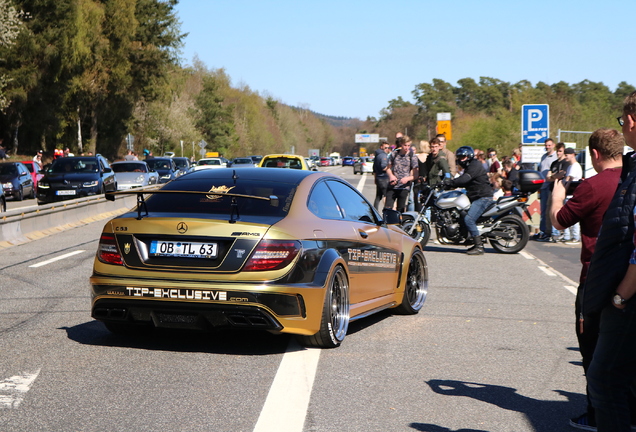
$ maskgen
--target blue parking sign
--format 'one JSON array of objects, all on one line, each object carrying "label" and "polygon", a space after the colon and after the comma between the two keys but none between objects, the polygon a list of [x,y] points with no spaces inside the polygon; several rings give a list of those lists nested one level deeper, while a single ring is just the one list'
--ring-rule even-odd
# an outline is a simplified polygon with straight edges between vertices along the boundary
[{"label": "blue parking sign", "polygon": [[522,144],[542,144],[549,136],[549,105],[545,104],[537,104],[533,105],[522,105],[522,123],[521,127],[522,131]]}]

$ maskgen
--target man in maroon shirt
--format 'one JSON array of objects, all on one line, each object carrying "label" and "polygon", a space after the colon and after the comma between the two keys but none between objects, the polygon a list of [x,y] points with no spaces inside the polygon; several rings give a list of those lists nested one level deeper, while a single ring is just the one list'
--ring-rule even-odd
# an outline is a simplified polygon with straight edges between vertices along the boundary
[{"label": "man in maroon shirt", "polygon": [[[619,183],[622,166],[623,138],[619,132],[613,129],[598,129],[589,138],[589,149],[593,167],[597,174],[582,181],[565,205],[563,203],[566,196],[566,185],[561,181],[555,181],[552,196],[550,216],[553,227],[558,230],[562,230],[580,222],[582,243],[581,256],[582,267],[577,295],[575,311],[577,324],[576,331],[585,373],[590,365],[598,336],[598,320],[586,319],[584,331],[579,326],[580,311],[579,300],[604,215],[613,197]],[[591,405],[588,391],[588,404],[587,413],[570,421],[571,426],[586,429],[585,425],[594,427],[594,412]]]}]

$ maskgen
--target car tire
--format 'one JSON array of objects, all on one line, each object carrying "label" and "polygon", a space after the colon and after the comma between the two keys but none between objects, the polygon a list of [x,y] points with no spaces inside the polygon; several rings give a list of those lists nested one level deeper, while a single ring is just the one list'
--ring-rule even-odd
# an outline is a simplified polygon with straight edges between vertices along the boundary
[{"label": "car tire", "polygon": [[18,201],[22,201],[24,198],[24,193],[23,188],[21,185],[17,192],[14,196],[15,200]]},{"label": "car tire", "polygon": [[298,335],[298,339],[301,344],[305,346],[324,348],[334,348],[340,346],[346,335],[349,323],[349,313],[350,309],[349,298],[349,286],[347,276],[343,267],[339,265],[335,269],[327,286],[322,313],[321,324],[319,332],[311,336]]},{"label": "car tire", "polygon": [[424,304],[427,296],[428,286],[428,273],[426,261],[423,252],[418,249],[413,252],[410,260],[406,279],[402,301],[395,311],[400,314],[409,315],[417,314]]}]

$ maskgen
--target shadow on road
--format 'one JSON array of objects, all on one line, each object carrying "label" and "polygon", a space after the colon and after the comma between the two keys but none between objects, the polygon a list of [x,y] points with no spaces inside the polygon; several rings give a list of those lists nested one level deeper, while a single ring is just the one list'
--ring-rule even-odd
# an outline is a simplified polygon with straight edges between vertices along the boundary
[{"label": "shadow on road", "polygon": [[[118,335],[111,333],[100,321],[91,321],[71,327],[61,327],[60,330],[65,330],[69,339],[84,345],[119,347],[161,351],[182,352],[198,352],[235,355],[261,355],[282,354],[287,351],[290,340],[293,336],[285,334],[276,335],[265,331],[232,329],[226,329],[208,332],[189,330],[150,329],[142,331],[132,332],[126,335]],[[369,317],[350,323],[347,334],[354,334],[393,315],[387,311],[383,311]]]},{"label": "shadow on road", "polygon": [[[518,412],[524,414],[535,432],[546,432],[565,429],[569,418],[577,414],[573,411],[578,407],[584,407],[586,403],[585,395],[558,390],[554,390],[557,394],[567,397],[566,401],[537,400],[518,394],[516,389],[503,386],[451,380],[429,380],[428,384],[435,393],[450,396],[463,396],[495,405],[503,409]],[[412,428],[419,431],[434,432],[451,432],[450,430],[436,425],[417,423],[410,423]],[[453,432],[485,432],[477,429],[461,429]],[[565,414],[571,412],[570,416]]]},{"label": "shadow on road", "polygon": [[262,355],[281,354],[285,353],[289,344],[290,335],[274,335],[268,332],[254,331],[227,330],[215,332],[188,331],[157,329],[126,335],[117,335],[110,333],[100,321],[91,321],[71,327],[61,327],[60,329],[66,331],[68,338],[81,344],[162,351],[183,352],[196,352],[235,355]]}]

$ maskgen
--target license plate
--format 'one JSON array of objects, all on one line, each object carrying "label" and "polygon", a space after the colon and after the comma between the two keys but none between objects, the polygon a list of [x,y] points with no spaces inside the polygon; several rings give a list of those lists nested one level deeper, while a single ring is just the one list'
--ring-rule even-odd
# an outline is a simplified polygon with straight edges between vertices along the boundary
[{"label": "license plate", "polygon": [[61,195],[76,195],[76,191],[74,190],[60,190],[56,191],[56,193],[58,196]]},{"label": "license plate", "polygon": [[217,258],[218,243],[183,242],[157,241],[151,241],[150,256],[161,257],[174,257],[197,258]]}]

